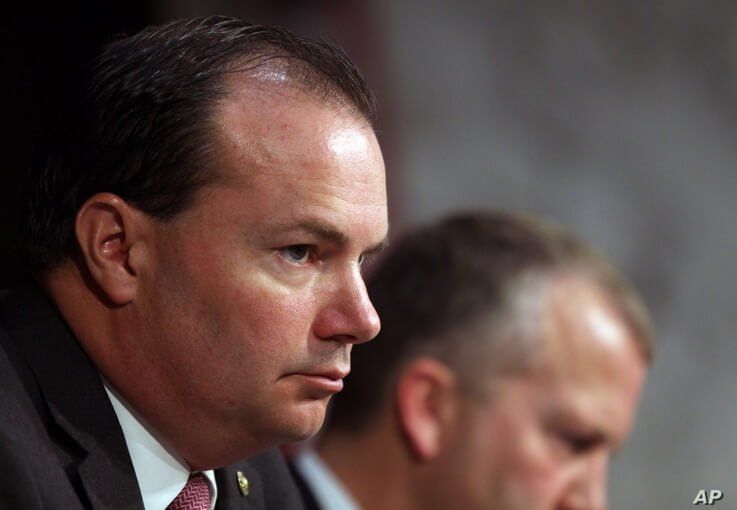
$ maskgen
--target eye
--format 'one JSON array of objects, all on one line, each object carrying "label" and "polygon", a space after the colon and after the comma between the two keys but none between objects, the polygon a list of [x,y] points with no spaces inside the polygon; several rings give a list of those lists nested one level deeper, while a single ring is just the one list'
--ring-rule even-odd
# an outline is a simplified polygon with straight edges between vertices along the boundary
[{"label": "eye", "polygon": [[558,436],[560,440],[568,451],[574,454],[582,454],[593,449],[599,445],[602,439],[596,435],[583,435],[574,433],[560,432]]},{"label": "eye", "polygon": [[289,262],[298,265],[303,265],[309,263],[315,249],[311,245],[303,244],[298,244],[285,247],[278,250],[281,256]]},{"label": "eye", "polygon": [[371,252],[360,254],[358,260],[358,266],[362,266],[366,264],[372,264],[377,257],[377,253]]}]

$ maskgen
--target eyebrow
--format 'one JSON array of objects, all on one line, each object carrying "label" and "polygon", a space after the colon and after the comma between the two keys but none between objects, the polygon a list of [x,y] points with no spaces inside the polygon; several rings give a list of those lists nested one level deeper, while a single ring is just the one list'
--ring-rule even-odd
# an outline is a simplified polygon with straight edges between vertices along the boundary
[{"label": "eyebrow", "polygon": [[[590,421],[585,419],[576,408],[572,415],[562,412],[554,412],[549,415],[552,423],[579,434],[589,445],[609,445],[613,452],[621,449],[624,445],[625,441],[619,438],[609,430],[605,424]],[[585,426],[581,426],[580,423],[585,423]]]},{"label": "eyebrow", "polygon": [[382,251],[387,247],[389,243],[389,239],[387,234],[382,240],[363,252],[364,255],[373,255],[378,253]]},{"label": "eyebrow", "polygon": [[[342,247],[348,244],[349,240],[348,236],[343,232],[332,226],[324,222],[317,220],[304,220],[294,225],[284,226],[282,230],[287,232],[290,231],[301,230],[307,232],[332,243]],[[382,251],[389,243],[388,234],[380,241],[363,252],[364,255],[372,255]]]}]

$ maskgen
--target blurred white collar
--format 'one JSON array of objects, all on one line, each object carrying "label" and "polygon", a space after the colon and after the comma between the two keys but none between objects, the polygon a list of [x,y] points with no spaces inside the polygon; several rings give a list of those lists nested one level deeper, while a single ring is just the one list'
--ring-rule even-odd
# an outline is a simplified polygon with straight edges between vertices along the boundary
[{"label": "blurred white collar", "polygon": [[309,487],[322,510],[360,510],[360,506],[347,489],[322,459],[313,450],[307,449],[298,454],[293,462],[296,468],[302,476]]}]

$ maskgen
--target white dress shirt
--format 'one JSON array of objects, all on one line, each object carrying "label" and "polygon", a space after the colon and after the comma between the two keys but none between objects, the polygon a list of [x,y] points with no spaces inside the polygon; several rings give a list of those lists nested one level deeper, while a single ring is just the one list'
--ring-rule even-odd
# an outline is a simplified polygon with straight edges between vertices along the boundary
[{"label": "white dress shirt", "polygon": [[[186,484],[190,476],[191,472],[185,461],[158,441],[143,418],[104,380],[105,388],[119,421],[128,449],[143,500],[145,510],[164,510],[176,497]],[[214,509],[217,496],[217,488],[213,470],[202,472],[210,486],[210,509]]]},{"label": "white dress shirt", "polygon": [[298,454],[294,461],[294,465],[302,476],[322,510],[360,510],[360,506],[343,484],[319,456],[313,450],[307,449]]}]

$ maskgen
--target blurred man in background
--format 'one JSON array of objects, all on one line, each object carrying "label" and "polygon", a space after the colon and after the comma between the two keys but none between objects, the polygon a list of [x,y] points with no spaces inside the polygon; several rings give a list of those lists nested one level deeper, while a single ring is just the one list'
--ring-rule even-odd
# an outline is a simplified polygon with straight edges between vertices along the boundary
[{"label": "blurred man in background", "polygon": [[371,125],[375,101],[355,68],[342,52],[277,28],[250,25],[234,19],[217,17],[175,22],[109,44],[96,65],[87,108],[80,109],[81,129],[43,159],[32,174],[24,220],[27,260],[35,279],[0,300],[0,366],[3,409],[13,412],[14,420],[0,419],[0,505],[4,508],[301,508],[301,503],[282,459],[273,451],[248,462],[238,462],[278,443],[308,437],[321,427],[327,403],[349,370],[351,345],[371,339],[379,329],[379,319],[367,296],[359,267],[364,256],[382,246],[388,230],[383,158]]},{"label": "blurred man in background", "polygon": [[605,508],[607,472],[610,457],[628,437],[652,352],[649,318],[637,294],[612,267],[568,232],[534,219],[507,213],[457,216],[416,231],[398,243],[369,282],[369,293],[384,325],[376,340],[354,352],[354,368],[344,391],[334,401],[331,416],[314,450],[298,456],[293,465],[313,509],[392,509],[596,510]]}]

